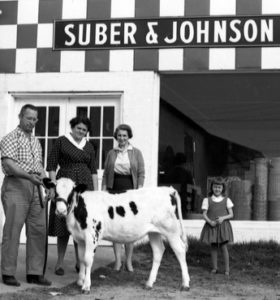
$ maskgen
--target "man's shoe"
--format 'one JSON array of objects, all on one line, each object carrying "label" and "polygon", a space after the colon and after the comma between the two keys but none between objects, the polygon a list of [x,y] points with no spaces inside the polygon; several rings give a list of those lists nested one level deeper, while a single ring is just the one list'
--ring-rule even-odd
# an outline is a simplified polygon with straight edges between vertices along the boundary
[{"label": "man's shoe", "polygon": [[49,286],[53,283],[52,282],[48,280],[42,275],[34,275],[28,274],[26,277],[28,283],[32,284],[36,284],[40,285]]},{"label": "man's shoe", "polygon": [[20,282],[18,282],[14,276],[6,275],[2,275],[2,280],[4,284],[12,286],[18,286],[16,287],[20,286]]}]

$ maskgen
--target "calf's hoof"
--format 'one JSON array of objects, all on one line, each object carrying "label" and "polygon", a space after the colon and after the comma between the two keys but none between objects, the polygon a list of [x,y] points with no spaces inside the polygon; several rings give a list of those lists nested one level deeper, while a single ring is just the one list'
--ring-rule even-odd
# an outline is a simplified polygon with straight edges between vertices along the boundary
[{"label": "calf's hoof", "polygon": [[145,285],[145,289],[148,290],[152,290],[152,287],[147,285]]},{"label": "calf's hoof", "polygon": [[181,291],[189,291],[190,289],[190,287],[186,286],[182,286],[180,290]]},{"label": "calf's hoof", "polygon": [[82,294],[86,294],[86,295],[90,294],[90,290],[88,290],[82,289]]},{"label": "calf's hoof", "polygon": [[145,283],[145,289],[148,290],[152,290],[153,286],[147,283]]}]

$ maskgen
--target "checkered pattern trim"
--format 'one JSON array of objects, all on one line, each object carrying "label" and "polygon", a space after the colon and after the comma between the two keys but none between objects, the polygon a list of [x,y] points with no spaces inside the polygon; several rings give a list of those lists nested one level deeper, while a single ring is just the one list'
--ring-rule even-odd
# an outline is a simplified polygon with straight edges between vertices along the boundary
[{"label": "checkered pattern trim", "polygon": [[52,51],[53,35],[53,20],[66,19],[101,19],[135,17],[140,18],[193,16],[226,15],[253,15],[280,14],[280,0],[274,0],[148,0],[24,0],[10,1],[0,1],[0,73],[72,72],[113,71],[123,71],[144,70],[167,71],[201,72],[231,70],[231,71],[280,69],[280,47],[250,48],[202,48],[114,50],[66,51]]},{"label": "checkered pattern trim", "polygon": [[[21,129],[18,127],[11,132],[2,139],[0,144],[1,154],[1,159],[5,158],[9,158],[15,161],[17,165],[27,172],[40,173],[42,169],[42,149],[38,139],[31,135],[31,140],[28,139]],[[2,170],[5,175],[9,175],[7,171],[4,167],[2,162]]]}]

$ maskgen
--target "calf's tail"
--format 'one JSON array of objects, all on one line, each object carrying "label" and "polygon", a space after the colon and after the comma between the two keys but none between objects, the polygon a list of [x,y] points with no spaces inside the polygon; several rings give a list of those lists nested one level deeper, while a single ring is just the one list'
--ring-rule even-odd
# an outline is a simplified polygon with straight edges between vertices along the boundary
[{"label": "calf's tail", "polygon": [[176,202],[177,209],[180,226],[181,232],[181,238],[183,242],[186,246],[186,250],[188,246],[187,236],[183,225],[183,221],[181,207],[181,199],[179,193],[173,187],[173,191],[171,196],[175,198]]}]

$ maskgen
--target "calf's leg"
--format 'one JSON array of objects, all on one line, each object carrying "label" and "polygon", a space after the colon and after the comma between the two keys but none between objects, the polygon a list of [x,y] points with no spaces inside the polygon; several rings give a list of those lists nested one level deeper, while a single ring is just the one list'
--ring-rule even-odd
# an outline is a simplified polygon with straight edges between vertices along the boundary
[{"label": "calf's leg", "polygon": [[167,238],[171,247],[173,250],[179,262],[181,268],[182,276],[182,285],[181,290],[185,290],[188,291],[189,289],[189,281],[190,281],[187,264],[186,259],[186,245],[182,240],[179,233],[177,234],[174,233],[169,235],[168,234]]},{"label": "calf's leg", "polygon": [[158,233],[149,233],[149,238],[153,254],[153,262],[148,281],[146,283],[146,288],[150,289],[152,288],[157,276],[158,271],[161,261],[165,248],[160,234]]},{"label": "calf's leg", "polygon": [[116,271],[120,271],[122,264],[122,244],[118,243],[113,243],[113,247],[115,256],[115,260],[114,269]]},{"label": "calf's leg", "polygon": [[84,283],[85,277],[85,266],[84,262],[85,250],[85,245],[84,241],[80,241],[76,244],[78,244],[78,253],[80,265],[79,275],[78,279],[77,284],[82,287]]},{"label": "calf's leg", "polygon": [[132,260],[134,245],[133,243],[126,243],[125,245],[126,261],[126,267],[129,272],[133,272]]},{"label": "calf's leg", "polygon": [[97,246],[97,243],[93,242],[91,237],[90,234],[86,237],[85,244],[84,261],[83,261],[85,276],[84,282],[82,288],[82,292],[88,294],[90,293],[91,281],[91,270],[94,258],[94,251]]}]

